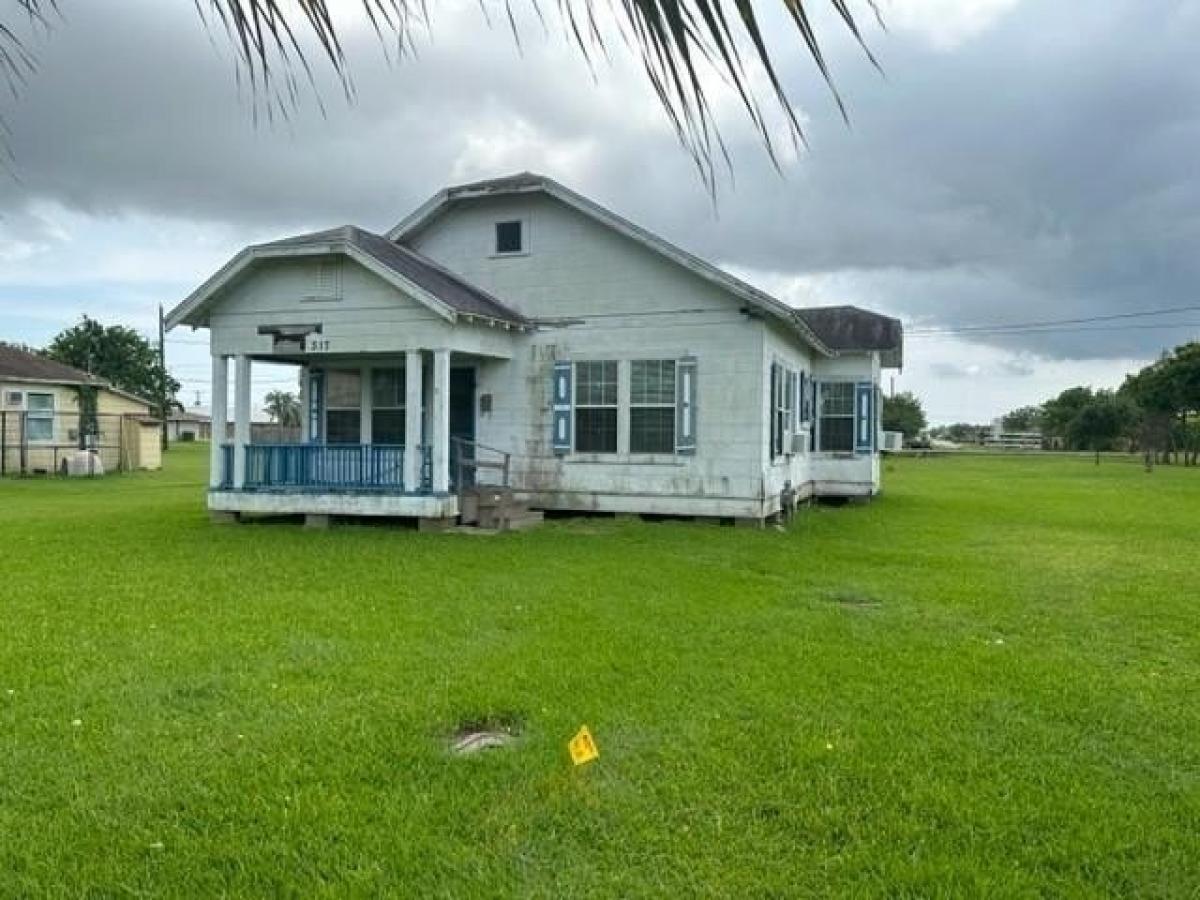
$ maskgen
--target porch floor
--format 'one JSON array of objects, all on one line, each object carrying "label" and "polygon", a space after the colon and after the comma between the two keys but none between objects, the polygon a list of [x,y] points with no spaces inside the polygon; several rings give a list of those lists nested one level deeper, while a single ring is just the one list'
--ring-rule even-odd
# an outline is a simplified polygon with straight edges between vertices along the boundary
[{"label": "porch floor", "polygon": [[238,512],[256,514],[289,514],[446,519],[459,515],[459,501],[457,495],[383,493],[376,491],[355,492],[306,490],[302,491],[270,490],[254,490],[244,491],[213,489],[208,493],[208,509],[215,512]]}]

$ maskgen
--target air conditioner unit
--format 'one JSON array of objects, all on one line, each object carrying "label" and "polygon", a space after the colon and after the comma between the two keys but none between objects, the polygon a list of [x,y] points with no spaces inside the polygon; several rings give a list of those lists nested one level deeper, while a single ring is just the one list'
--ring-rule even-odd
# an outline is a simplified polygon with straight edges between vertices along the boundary
[{"label": "air conditioner unit", "polygon": [[14,408],[19,408],[23,407],[24,401],[24,394],[20,391],[4,391],[4,403],[5,407]]},{"label": "air conditioner unit", "polygon": [[809,435],[806,429],[800,432],[794,433],[791,437],[791,453],[801,455],[808,451],[809,439]]}]

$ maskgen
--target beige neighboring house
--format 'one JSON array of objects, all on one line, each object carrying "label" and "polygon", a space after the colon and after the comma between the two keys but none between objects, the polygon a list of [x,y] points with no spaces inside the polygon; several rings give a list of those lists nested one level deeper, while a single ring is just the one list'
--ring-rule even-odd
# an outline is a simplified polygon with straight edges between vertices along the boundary
[{"label": "beige neighboring house", "polygon": [[[161,429],[151,401],[117,388],[76,368],[0,343],[0,475],[62,472],[65,464],[83,448],[97,454],[106,472],[161,468]],[[87,415],[81,402],[82,396],[95,391],[95,415]]]}]

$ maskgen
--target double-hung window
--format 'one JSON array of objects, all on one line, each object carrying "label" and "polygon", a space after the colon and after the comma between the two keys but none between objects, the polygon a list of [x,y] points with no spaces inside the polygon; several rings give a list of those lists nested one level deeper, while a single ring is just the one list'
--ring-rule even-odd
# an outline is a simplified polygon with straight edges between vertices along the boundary
[{"label": "double-hung window", "polygon": [[406,421],[405,409],[406,397],[406,377],[404,368],[382,368],[372,370],[372,417],[371,439],[374,444],[393,445],[404,445]]},{"label": "double-hung window", "polygon": [[361,442],[362,375],[359,369],[330,369],[326,376],[326,441],[331,444],[355,444]]},{"label": "double-hung window", "polygon": [[617,361],[585,361],[575,363],[574,448],[576,452],[617,453],[618,388]]},{"label": "double-hung window", "polygon": [[789,414],[790,404],[788,397],[789,374],[781,364],[772,362],[770,370],[770,454],[772,459],[784,455],[786,438],[789,428]]},{"label": "double-hung window", "polygon": [[818,450],[826,452],[841,452],[850,453],[854,451],[855,385],[850,382],[824,382],[820,385],[819,408],[819,441]]},{"label": "double-hung window", "polygon": [[26,397],[27,406],[26,425],[26,436],[29,441],[34,442],[48,443],[54,440],[54,420],[55,396],[51,393],[43,393],[27,392]]},{"label": "double-hung window", "polygon": [[674,453],[676,445],[675,436],[676,412],[676,365],[674,360],[634,360],[631,364],[630,405],[630,453]]}]

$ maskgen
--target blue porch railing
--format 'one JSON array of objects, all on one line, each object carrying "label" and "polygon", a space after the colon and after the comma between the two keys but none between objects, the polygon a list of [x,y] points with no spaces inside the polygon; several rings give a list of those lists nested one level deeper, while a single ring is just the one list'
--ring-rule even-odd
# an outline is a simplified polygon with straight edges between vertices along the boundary
[{"label": "blue porch railing", "polygon": [[[286,491],[331,491],[346,490],[400,493],[430,491],[432,484],[432,465],[430,447],[416,447],[421,456],[421,483],[413,488],[404,484],[404,456],[406,448],[398,445],[250,444],[245,447],[245,490]],[[232,488],[234,447],[223,447],[222,487]]]}]

